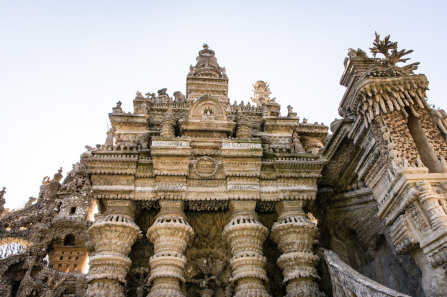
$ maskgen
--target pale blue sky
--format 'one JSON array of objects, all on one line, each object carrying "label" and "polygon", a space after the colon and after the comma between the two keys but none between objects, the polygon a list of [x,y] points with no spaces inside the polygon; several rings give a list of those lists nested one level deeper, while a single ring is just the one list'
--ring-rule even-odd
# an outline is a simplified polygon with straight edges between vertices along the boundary
[{"label": "pale blue sky", "polygon": [[53,175],[61,165],[65,174],[78,159],[86,144],[93,145],[105,141],[109,112],[119,99],[126,111],[132,110],[132,101],[136,91],[153,92],[166,87],[170,95],[178,89],[184,93],[186,75],[203,43],[208,43],[215,52],[221,66],[225,66],[230,80],[230,99],[247,102],[252,94],[252,84],[261,79],[269,82],[272,94],[284,108],[291,103],[299,117],[328,124],[337,116],[337,108],[344,91],[339,82],[348,48],[360,48],[369,52],[376,31],[383,35],[391,34],[392,41],[398,41],[400,48],[413,49],[412,62],[421,62],[418,72],[426,74],[430,82],[429,102],[447,108],[447,99],[444,93],[446,61],[444,51],[447,47],[447,11],[445,1],[155,1],[0,1],[0,123],[2,130],[0,150],[0,186],[7,186],[7,207],[16,208],[22,206],[29,196],[37,196],[42,179],[46,175]]}]

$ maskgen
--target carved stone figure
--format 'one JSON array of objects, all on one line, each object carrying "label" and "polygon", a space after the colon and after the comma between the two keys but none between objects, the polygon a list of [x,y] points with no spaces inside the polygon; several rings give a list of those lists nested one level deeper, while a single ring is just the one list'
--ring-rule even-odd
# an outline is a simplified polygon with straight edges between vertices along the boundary
[{"label": "carved stone figure", "polygon": [[303,145],[302,145],[299,137],[297,132],[293,132],[292,138],[293,150],[295,152],[303,152],[305,151]]},{"label": "carved stone figure", "polygon": [[167,88],[164,88],[157,91],[158,95],[156,101],[156,102],[161,103],[166,103],[170,101],[171,99],[167,93]]},{"label": "carved stone figure", "polygon": [[105,146],[113,146],[114,136],[114,130],[115,129],[111,128],[107,131],[107,137],[105,142]]},{"label": "carved stone figure", "polygon": [[175,100],[174,98],[174,102],[179,103],[183,103],[185,100],[185,96],[181,93],[183,92],[177,91],[175,93],[174,91],[174,95],[173,93]]},{"label": "carved stone figure", "polygon": [[274,101],[275,98],[270,98],[271,90],[270,92],[269,86],[266,82],[262,81],[258,81],[253,85],[254,89],[253,91],[255,96],[251,98],[252,101],[258,105],[256,106],[261,106],[269,103]]},{"label": "carved stone figure", "polygon": [[29,197],[28,201],[27,202],[24,207],[25,207],[25,208],[30,206],[38,199],[34,197]]}]

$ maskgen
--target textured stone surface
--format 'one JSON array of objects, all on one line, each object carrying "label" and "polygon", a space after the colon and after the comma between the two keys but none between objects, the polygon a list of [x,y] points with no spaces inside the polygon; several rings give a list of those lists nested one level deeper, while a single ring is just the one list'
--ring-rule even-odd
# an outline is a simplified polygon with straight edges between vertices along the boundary
[{"label": "textured stone surface", "polygon": [[[229,81],[225,68],[218,64],[214,51],[204,45],[186,77],[186,94],[176,90],[171,97],[166,88],[144,94],[137,92],[130,112],[119,100],[109,115],[111,125],[104,143],[89,147],[61,185],[62,172],[58,171],[52,179],[45,176],[38,199],[32,197],[23,209],[9,212],[4,209],[6,188],[0,192],[0,290],[6,296],[227,296],[446,296],[445,276],[447,263],[447,113],[432,109],[425,100],[428,81],[425,75],[413,73],[419,63],[399,66],[410,51],[397,51],[397,43],[376,36],[370,57],[362,50],[349,50],[341,83],[348,88],[341,101],[339,111],[341,118],[331,124],[332,135],[328,136],[328,126],[299,119],[292,106],[287,106],[287,116],[280,115],[281,106],[271,95],[270,86],[262,80],[254,84],[252,102],[228,102]],[[98,209],[94,222],[90,221],[95,203]],[[89,274],[81,274],[88,258]]]}]

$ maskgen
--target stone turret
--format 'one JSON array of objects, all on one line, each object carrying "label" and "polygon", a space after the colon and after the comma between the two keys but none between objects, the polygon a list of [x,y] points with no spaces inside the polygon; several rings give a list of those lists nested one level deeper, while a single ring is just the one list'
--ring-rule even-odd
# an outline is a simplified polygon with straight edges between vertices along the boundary
[{"label": "stone turret", "polygon": [[190,71],[187,76],[186,89],[187,102],[193,102],[204,95],[210,95],[223,102],[226,103],[228,99],[228,76],[227,78],[225,67],[220,67],[215,56],[215,52],[209,49],[209,45],[205,44],[203,46],[203,50],[199,51],[199,56],[196,58],[197,62],[195,66],[190,65]]}]

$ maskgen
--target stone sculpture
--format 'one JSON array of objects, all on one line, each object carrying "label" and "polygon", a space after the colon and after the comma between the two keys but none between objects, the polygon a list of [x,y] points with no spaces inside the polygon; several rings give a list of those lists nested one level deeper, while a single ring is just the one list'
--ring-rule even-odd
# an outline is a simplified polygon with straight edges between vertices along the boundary
[{"label": "stone sculpture", "polygon": [[[22,209],[4,212],[5,187],[0,193],[0,291],[6,296],[138,296],[204,297],[257,296],[372,296],[446,296],[447,290],[445,279],[447,263],[447,115],[443,110],[433,109],[426,102],[427,78],[421,74],[414,74],[418,64],[400,65],[412,51],[398,50],[397,43],[376,34],[370,57],[360,49],[349,49],[341,84],[349,89],[342,99],[339,109],[341,118],[331,123],[331,136],[326,125],[299,120],[291,105],[287,106],[287,116],[281,116],[281,106],[272,98],[268,83],[260,80],[255,83],[252,101],[229,103],[227,74],[217,61],[214,51],[204,44],[187,75],[185,96],[178,90],[171,99],[164,88],[157,93],[136,94],[133,112],[124,112],[120,100],[109,115],[111,125],[104,145],[89,146],[62,183],[62,168],[51,179],[45,176],[38,198],[31,199]],[[88,256],[90,266],[86,275],[82,273]],[[92,219],[95,204],[98,211]]]}]

